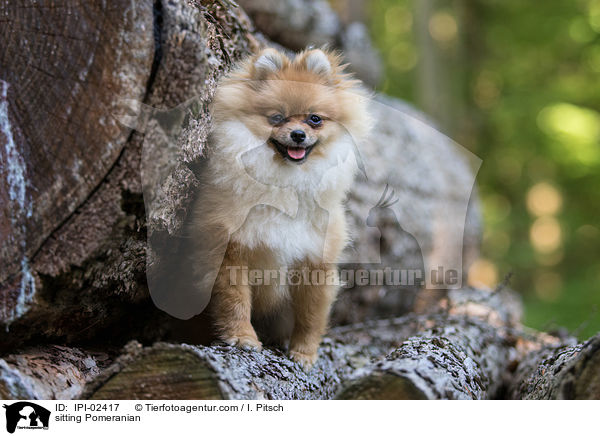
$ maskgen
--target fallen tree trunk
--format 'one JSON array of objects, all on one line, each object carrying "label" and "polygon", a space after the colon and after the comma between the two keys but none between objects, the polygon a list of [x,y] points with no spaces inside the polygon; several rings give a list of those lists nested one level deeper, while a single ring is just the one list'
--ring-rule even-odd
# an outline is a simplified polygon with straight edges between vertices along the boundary
[{"label": "fallen tree trunk", "polygon": [[566,345],[558,347],[546,347],[539,351],[532,352],[522,359],[515,372],[511,385],[509,395],[513,399],[530,399],[534,400],[547,399],[600,399],[600,334],[585,342],[575,345]]}]

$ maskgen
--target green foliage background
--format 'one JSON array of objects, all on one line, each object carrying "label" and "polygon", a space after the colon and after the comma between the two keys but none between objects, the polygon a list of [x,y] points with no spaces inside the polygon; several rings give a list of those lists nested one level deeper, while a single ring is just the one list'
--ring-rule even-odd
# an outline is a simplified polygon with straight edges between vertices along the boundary
[{"label": "green foliage background", "polygon": [[[385,62],[385,75],[379,90],[410,101],[439,120],[442,130],[484,160],[477,179],[484,208],[485,232],[483,242],[484,267],[497,281],[512,271],[511,287],[523,293],[526,304],[526,325],[548,330],[564,326],[584,339],[600,331],[600,206],[599,202],[600,174],[600,0],[552,0],[544,2],[531,2],[520,0],[374,0],[365,3],[368,10],[368,26]],[[435,79],[426,84],[423,72],[426,50],[434,56]],[[439,91],[439,102],[428,101],[422,90],[434,87]],[[543,209],[555,209],[550,212],[536,213],[536,204]],[[535,232],[542,240],[536,247]]]}]

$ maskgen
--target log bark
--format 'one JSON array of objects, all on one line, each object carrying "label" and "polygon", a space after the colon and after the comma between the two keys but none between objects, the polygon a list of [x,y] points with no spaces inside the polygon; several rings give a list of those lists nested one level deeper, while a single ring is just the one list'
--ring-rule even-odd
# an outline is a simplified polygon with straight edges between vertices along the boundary
[{"label": "log bark", "polygon": [[71,399],[75,398],[108,399],[134,398],[143,399],[161,398],[168,399],[271,398],[331,398],[342,380],[356,368],[361,366],[398,344],[401,339],[410,335],[421,323],[410,317],[396,320],[373,322],[331,333],[321,346],[319,362],[309,374],[305,373],[299,365],[288,359],[282,350],[268,348],[261,352],[250,352],[224,345],[201,346],[167,343],[157,343],[150,347],[143,347],[136,341],[130,342],[119,356],[96,355],[72,348],[55,346],[30,349],[0,359],[0,399]]},{"label": "log bark", "polygon": [[278,44],[295,51],[310,46],[319,47],[324,46],[339,49],[346,61],[350,64],[349,69],[360,79],[371,87],[376,87],[380,81],[382,75],[383,67],[381,58],[371,42],[367,28],[361,20],[354,19],[350,21],[341,20],[328,2],[324,0],[302,0],[288,1],[266,0],[240,0],[239,3],[253,20],[257,29],[270,39]]},{"label": "log bark", "polygon": [[[415,343],[412,335],[429,325],[440,334],[446,324],[454,325],[458,329],[457,336],[486,332],[485,340],[491,345],[490,351],[499,353],[478,375],[484,377],[502,373],[510,346],[499,337],[494,335],[495,329],[488,326],[475,329],[461,318],[409,315],[391,320],[367,322],[344,330],[333,329],[321,344],[318,361],[308,374],[297,364],[289,359],[282,350],[268,348],[261,352],[244,351],[228,346],[197,346],[161,343],[140,350],[133,356],[127,356],[129,363],[124,366],[120,363],[113,369],[114,373],[105,380],[100,379],[88,387],[84,396],[91,399],[333,399],[341,389],[343,398],[346,391],[343,387],[362,368],[370,368],[372,363],[404,342]],[[467,378],[474,372],[471,367],[473,363],[446,360],[437,363],[447,367],[447,384],[459,386],[456,391],[480,384],[480,392],[493,385],[478,378],[466,381],[453,374],[462,370]],[[459,397],[448,387],[439,393],[440,398]],[[433,376],[436,368],[422,367],[424,377]],[[405,391],[386,396],[390,399],[407,398]],[[436,336],[437,340],[453,350],[445,338]],[[480,353],[482,342],[471,345]],[[424,354],[423,361],[428,361]]]},{"label": "log bark", "polygon": [[332,330],[321,346],[319,362],[308,375],[299,365],[288,359],[283,350],[267,348],[262,352],[248,352],[224,345],[202,346],[168,343],[158,343],[150,347],[143,347],[136,340],[127,344],[121,354],[94,354],[67,347],[40,347],[9,355],[0,360],[0,399],[29,398],[37,399],[110,398],[142,398],[201,399],[230,398],[332,398],[339,383],[355,369],[395,347],[421,327],[422,323],[418,317],[409,316],[401,319],[377,321]]},{"label": "log bark", "polygon": [[507,331],[491,326],[487,323],[460,317],[434,318],[430,320],[431,328],[407,340],[398,348],[383,358],[355,373],[351,379],[337,397],[339,399],[486,399],[495,398],[502,388],[503,376],[513,348]]},{"label": "log bark", "polygon": [[293,50],[300,50],[310,45],[319,46],[334,43],[341,30],[341,25],[339,19],[326,0],[279,1],[275,0],[239,0],[239,4],[250,16],[258,29],[266,35],[269,39]]},{"label": "log bark", "polygon": [[530,332],[521,328],[518,313],[509,313],[520,300],[510,291],[489,292],[468,288],[451,292],[446,302],[449,312],[422,315],[412,314],[397,318],[370,321],[331,329],[320,348],[318,361],[308,374],[288,358],[282,350],[269,348],[261,352],[242,351],[228,346],[215,345],[210,347],[160,343],[146,348],[138,346],[125,357],[126,364],[119,362],[85,389],[84,398],[98,399],[125,398],[148,399],[168,398],[205,399],[439,399],[470,399],[497,398],[504,395],[510,370],[528,350],[560,341],[556,338]]},{"label": "log bark", "polygon": [[161,342],[144,348],[137,340],[128,344],[121,354],[96,354],[64,347],[39,348],[8,356],[0,361],[0,393],[4,398],[177,399],[319,399],[342,398],[493,398],[503,395],[503,388],[509,380],[505,376],[520,358],[533,348],[540,349],[551,341],[558,344],[558,339],[535,335],[523,330],[514,316],[508,316],[506,302],[515,300],[514,294],[507,291],[493,293],[469,288],[451,293],[446,303],[451,313],[444,312],[422,315],[412,314],[397,318],[370,321],[331,329],[321,345],[317,363],[308,373],[286,356],[284,349],[268,348],[261,352],[246,351],[224,345],[200,346]]},{"label": "log bark", "polygon": [[519,364],[515,371],[509,394],[512,399],[532,399],[536,400],[545,399],[600,399],[600,334],[584,342],[574,345],[568,345],[548,347],[529,353]]},{"label": "log bark", "polygon": [[60,346],[45,346],[32,348],[23,353],[9,355],[0,360],[0,399],[70,399],[75,398],[82,394],[85,385],[97,377],[110,361],[108,354],[101,352],[92,353],[80,351],[80,349]]},{"label": "log bark", "polygon": [[436,308],[434,313],[424,317],[427,321],[409,338],[389,354],[355,372],[337,395],[336,399],[479,399],[502,398],[507,384],[512,381],[510,371],[521,358],[533,349],[539,349],[544,344],[558,344],[560,339],[524,329],[521,324],[522,306],[520,297],[500,287],[494,291],[484,291],[472,288],[449,291]]}]

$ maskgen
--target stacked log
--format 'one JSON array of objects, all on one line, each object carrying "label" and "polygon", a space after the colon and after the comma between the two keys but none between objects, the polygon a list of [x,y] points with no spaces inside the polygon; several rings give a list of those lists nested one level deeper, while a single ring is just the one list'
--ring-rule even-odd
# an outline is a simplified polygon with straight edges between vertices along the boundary
[{"label": "stacked log", "polygon": [[515,372],[514,381],[511,387],[510,398],[515,399],[580,399],[600,399],[600,334],[582,343],[572,345],[550,346],[530,353],[521,360]]}]

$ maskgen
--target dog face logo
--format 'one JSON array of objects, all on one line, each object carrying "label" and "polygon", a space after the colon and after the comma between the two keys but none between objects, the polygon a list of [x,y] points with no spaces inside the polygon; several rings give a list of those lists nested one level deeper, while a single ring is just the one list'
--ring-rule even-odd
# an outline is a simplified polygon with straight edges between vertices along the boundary
[{"label": "dog face logo", "polygon": [[51,412],[43,407],[31,402],[22,401],[8,405],[4,405],[6,417],[6,428],[9,433],[14,433],[17,428],[22,429],[48,429],[50,416]]}]

